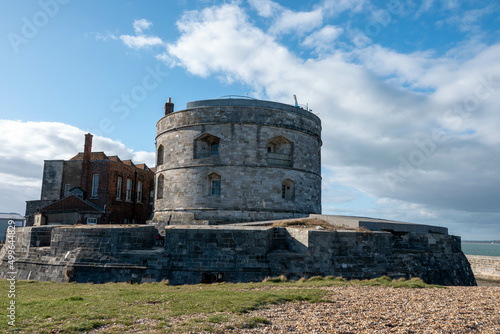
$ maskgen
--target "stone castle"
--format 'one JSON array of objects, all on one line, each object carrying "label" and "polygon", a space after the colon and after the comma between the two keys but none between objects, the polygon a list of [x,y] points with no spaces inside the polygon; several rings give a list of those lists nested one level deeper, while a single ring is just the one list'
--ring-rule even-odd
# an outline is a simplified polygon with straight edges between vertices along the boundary
[{"label": "stone castle", "polygon": [[165,115],[157,124],[157,136],[156,193],[154,221],[187,222],[236,222],[304,217],[311,213],[321,213],[321,121],[316,115],[299,107],[273,102],[249,99],[218,99],[189,102],[185,110],[173,112],[173,103],[165,104]]},{"label": "stone castle", "polygon": [[[300,107],[262,100],[237,98],[189,102],[185,110],[175,111],[172,101],[165,104],[165,114],[157,124],[154,208],[152,220],[146,225],[49,225],[16,229],[16,267],[18,279],[50,280],[60,282],[97,282],[122,281],[145,282],[168,280],[173,284],[254,281],[283,274],[291,278],[330,275],[362,279],[387,275],[393,277],[419,277],[429,283],[452,285],[475,285],[475,280],[468,262],[461,250],[459,237],[449,235],[446,228],[368,218],[321,215],[321,122],[317,116]],[[0,253],[0,279],[7,273],[7,254],[5,246]]]}]

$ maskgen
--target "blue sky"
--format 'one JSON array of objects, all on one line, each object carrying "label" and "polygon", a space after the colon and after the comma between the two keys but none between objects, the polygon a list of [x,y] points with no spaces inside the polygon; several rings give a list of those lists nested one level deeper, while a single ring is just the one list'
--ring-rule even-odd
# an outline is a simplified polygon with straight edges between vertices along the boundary
[{"label": "blue sky", "polygon": [[155,124],[162,115],[164,102],[171,96],[177,110],[184,109],[187,102],[233,94],[290,103],[296,93],[300,104],[307,104],[323,121],[323,212],[331,214],[353,214],[445,226],[465,239],[500,239],[500,116],[500,4],[495,1],[380,1],[358,0],[277,1],[261,0],[235,1],[84,1],[56,0],[22,1],[4,0],[0,7],[0,212],[24,212],[24,201],[39,198],[43,159],[68,159],[83,148],[83,133],[95,133],[94,149],[154,165]]}]

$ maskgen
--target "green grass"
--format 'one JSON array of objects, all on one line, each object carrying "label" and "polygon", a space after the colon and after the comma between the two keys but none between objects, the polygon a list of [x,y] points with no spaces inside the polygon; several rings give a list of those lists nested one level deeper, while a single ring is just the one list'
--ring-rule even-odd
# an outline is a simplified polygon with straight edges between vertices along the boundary
[{"label": "green grass", "polygon": [[[121,283],[93,284],[59,283],[24,281],[16,281],[16,329],[9,326],[5,318],[0,323],[0,332],[23,333],[47,333],[51,331],[61,333],[83,333],[102,326],[118,324],[107,329],[105,333],[120,333],[135,329],[143,330],[152,329],[160,333],[173,333],[205,330],[212,331],[215,324],[229,324],[227,328],[253,328],[268,323],[267,318],[249,317],[245,313],[273,304],[298,301],[325,302],[328,294],[324,287],[333,286],[364,285],[418,288],[435,286],[426,284],[418,279],[394,281],[387,277],[363,281],[347,281],[341,278],[329,277],[314,277],[307,280],[289,281],[282,277],[265,279],[265,282],[240,284],[223,283],[207,285],[170,286],[163,283],[133,284]],[[194,320],[172,324],[173,318],[187,315],[197,315]],[[9,301],[7,293],[0,293],[0,308],[5,309]],[[8,292],[8,282],[0,279],[0,291]],[[152,323],[138,323],[138,319],[146,319]]]}]

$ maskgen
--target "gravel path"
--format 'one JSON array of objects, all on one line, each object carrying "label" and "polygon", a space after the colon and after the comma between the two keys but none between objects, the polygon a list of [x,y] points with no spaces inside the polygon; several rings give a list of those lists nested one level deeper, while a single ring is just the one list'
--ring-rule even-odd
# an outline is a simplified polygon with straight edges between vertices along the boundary
[{"label": "gravel path", "polygon": [[265,317],[270,321],[269,325],[252,329],[224,330],[226,324],[218,324],[218,328],[226,332],[239,333],[496,333],[500,333],[500,287],[451,287],[444,289],[401,289],[358,286],[360,287],[339,287],[325,288],[331,293],[327,296],[330,302],[313,304],[304,302],[275,305],[267,309],[251,312],[249,316]]}]

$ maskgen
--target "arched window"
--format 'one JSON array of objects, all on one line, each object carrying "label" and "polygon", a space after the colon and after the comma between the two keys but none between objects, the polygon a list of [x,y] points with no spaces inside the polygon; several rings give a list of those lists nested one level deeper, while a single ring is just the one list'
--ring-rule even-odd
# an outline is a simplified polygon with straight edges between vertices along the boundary
[{"label": "arched window", "polygon": [[159,166],[163,164],[164,162],[164,146],[160,144],[158,147],[157,152],[157,161],[156,165]]},{"label": "arched window", "polygon": [[289,179],[285,179],[282,183],[282,198],[286,200],[293,201],[294,199],[295,185],[293,181]]},{"label": "arched window", "polygon": [[208,177],[208,180],[209,196],[220,196],[221,194],[221,176],[215,173],[211,173]]},{"label": "arched window", "polygon": [[157,181],[157,199],[163,199],[164,187],[164,178],[163,174],[162,174],[158,176]]},{"label": "arched window", "polygon": [[220,138],[207,133],[205,133],[197,138],[194,142],[194,157],[195,159],[211,157],[212,156],[219,156],[219,150]]},{"label": "arched window", "polygon": [[282,136],[278,136],[269,140],[267,144],[267,158],[268,164],[272,166],[283,167],[293,167],[293,143],[284,137]]}]

